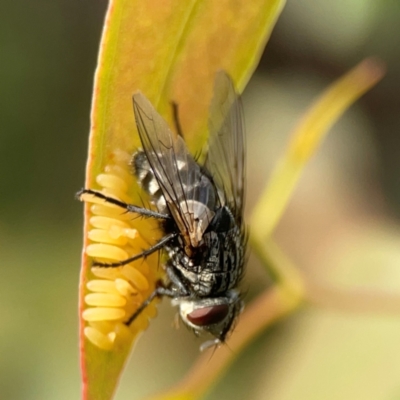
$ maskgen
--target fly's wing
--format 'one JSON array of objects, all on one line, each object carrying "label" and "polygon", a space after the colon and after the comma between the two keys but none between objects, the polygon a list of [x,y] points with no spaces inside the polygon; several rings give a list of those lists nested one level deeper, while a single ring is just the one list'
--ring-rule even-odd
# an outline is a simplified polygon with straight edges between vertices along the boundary
[{"label": "fly's wing", "polygon": [[239,96],[230,77],[223,71],[219,71],[216,76],[214,91],[214,95],[210,106],[208,150],[204,165],[213,178],[219,192],[221,203],[228,206],[239,223],[242,219],[244,200],[245,159],[244,126],[244,120],[242,106]]},{"label": "fly's wing", "polygon": [[139,92],[133,96],[134,113],[138,130],[143,148],[172,215],[187,244],[196,248],[213,217],[217,198],[214,187],[210,180],[202,171],[200,167],[190,154],[182,138],[172,133],[167,124],[144,95]]}]

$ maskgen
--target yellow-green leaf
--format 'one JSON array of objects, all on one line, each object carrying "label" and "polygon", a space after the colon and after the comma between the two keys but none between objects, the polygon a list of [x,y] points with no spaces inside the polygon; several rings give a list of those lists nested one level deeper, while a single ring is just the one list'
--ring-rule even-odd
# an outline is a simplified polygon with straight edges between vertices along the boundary
[{"label": "yellow-green leaf", "polygon": [[[207,115],[215,73],[220,69],[226,70],[233,78],[239,89],[243,89],[256,65],[275,22],[284,4],[284,0],[201,0],[154,0],[150,1],[130,0],[110,0],[102,38],[94,88],[88,158],[85,187],[95,189],[103,187],[97,177],[117,168],[122,178],[129,172],[128,158],[139,145],[132,108],[132,96],[137,90],[141,90],[171,125],[171,100],[178,104],[181,124],[191,150],[199,148],[207,134]],[[89,292],[86,286],[93,277],[86,251],[92,241],[88,236],[93,209],[87,205],[85,210],[84,247],[80,286],[81,358],[83,381],[83,398],[103,400],[111,398],[130,349],[139,332],[134,331],[132,337],[123,333],[108,350],[100,349],[87,340],[83,333],[87,324],[81,317],[86,308],[85,297]],[[143,293],[151,292],[159,275],[156,261],[152,267],[149,259],[149,270],[143,271],[149,284]],[[150,221],[137,225],[146,239],[154,240],[156,236]],[[132,202],[139,201],[138,186],[134,183],[129,185],[125,197]],[[91,231],[92,239],[99,234]]]}]

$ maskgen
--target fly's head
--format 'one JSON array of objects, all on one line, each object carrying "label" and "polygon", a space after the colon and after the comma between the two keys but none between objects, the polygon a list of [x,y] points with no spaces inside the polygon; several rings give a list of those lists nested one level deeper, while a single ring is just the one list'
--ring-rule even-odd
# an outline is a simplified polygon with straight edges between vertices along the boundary
[{"label": "fly's head", "polygon": [[172,301],[172,304],[178,306],[181,320],[198,335],[202,333],[210,333],[215,339],[205,342],[201,347],[201,351],[209,347],[220,344],[225,342],[227,335],[231,330],[236,319],[243,307],[243,303],[237,290],[230,290],[223,296],[219,297],[191,299],[189,298],[177,298]]}]

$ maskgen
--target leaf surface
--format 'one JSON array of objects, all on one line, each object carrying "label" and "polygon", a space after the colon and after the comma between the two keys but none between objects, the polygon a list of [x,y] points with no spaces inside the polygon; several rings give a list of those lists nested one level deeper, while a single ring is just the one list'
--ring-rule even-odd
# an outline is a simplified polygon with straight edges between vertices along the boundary
[{"label": "leaf surface", "polygon": [[[85,187],[97,189],[96,178],[114,160],[116,149],[131,154],[140,146],[132,108],[132,95],[139,90],[146,96],[173,129],[171,101],[177,102],[179,109],[179,117],[185,137],[191,150],[198,150],[207,136],[207,118],[215,73],[221,69],[226,70],[232,77],[241,92],[256,66],[278,16],[284,4],[283,0],[223,0],[219,1],[179,0],[111,0],[106,15],[94,85],[91,119],[91,127]],[[127,341],[119,341],[112,351],[104,351],[91,344],[82,333],[86,323],[80,318],[81,362],[83,381],[83,398],[100,400],[112,398],[120,375],[135,338]],[[90,262],[84,250],[80,283],[80,316],[85,307],[84,297],[87,293],[86,284],[91,277]],[[90,244],[87,234],[89,230],[90,206],[85,206],[84,249]],[[141,201],[136,184],[129,188],[130,201],[137,203]],[[141,229],[151,231],[145,220]],[[128,163],[125,168],[129,173]]]}]

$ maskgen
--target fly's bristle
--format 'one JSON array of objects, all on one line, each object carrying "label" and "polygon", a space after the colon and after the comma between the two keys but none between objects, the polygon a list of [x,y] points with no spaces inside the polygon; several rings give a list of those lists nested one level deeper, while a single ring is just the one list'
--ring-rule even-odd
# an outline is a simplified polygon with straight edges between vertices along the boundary
[{"label": "fly's bristle", "polygon": [[[92,267],[93,278],[88,281],[86,285],[88,292],[85,296],[85,308],[82,313],[82,317],[86,322],[84,333],[85,337],[94,345],[101,349],[109,351],[113,349],[118,342],[132,340],[133,336],[146,329],[149,323],[149,319],[156,315],[156,301],[148,307],[133,321],[129,327],[124,323],[137,309],[153,290],[159,273],[157,268],[150,269],[149,263],[150,257],[146,260],[138,260],[130,264],[115,268]],[[87,255],[97,261],[109,263],[124,260],[136,254],[149,246],[149,241],[141,236],[135,226],[146,221],[137,222],[132,214],[126,213],[119,207],[109,203],[90,194],[84,194],[80,199],[91,204],[90,210],[92,214],[89,220],[91,228],[87,233],[90,243],[85,250]],[[129,172],[130,155],[121,151],[116,151],[113,158],[115,163],[107,165],[102,173],[96,177],[96,181],[100,188],[101,193],[127,203],[133,203],[128,191],[134,184],[134,179]]]}]

